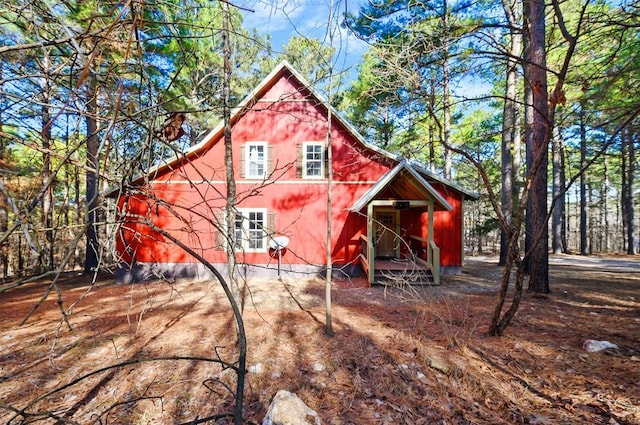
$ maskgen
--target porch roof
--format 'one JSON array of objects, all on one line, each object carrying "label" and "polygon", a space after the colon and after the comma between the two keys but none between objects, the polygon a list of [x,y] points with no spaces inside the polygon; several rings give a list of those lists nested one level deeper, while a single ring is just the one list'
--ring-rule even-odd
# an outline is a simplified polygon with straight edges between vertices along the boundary
[{"label": "porch roof", "polygon": [[406,161],[400,161],[398,165],[388,172],[359,199],[351,206],[350,211],[360,211],[365,208],[372,201],[379,198],[387,189],[393,194],[393,197],[399,200],[434,200],[434,210],[443,210],[450,211],[454,208]]}]

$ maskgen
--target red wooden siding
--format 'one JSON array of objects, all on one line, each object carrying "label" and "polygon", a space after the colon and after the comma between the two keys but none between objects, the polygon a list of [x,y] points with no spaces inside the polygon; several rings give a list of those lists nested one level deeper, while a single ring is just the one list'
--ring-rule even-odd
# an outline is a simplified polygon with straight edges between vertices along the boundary
[{"label": "red wooden siding", "polygon": [[[232,134],[234,149],[234,170],[240,209],[264,209],[273,216],[273,233],[289,236],[290,242],[282,263],[321,265],[326,262],[327,178],[303,179],[299,177],[298,147],[305,142],[326,143],[327,109],[285,70],[264,86],[243,113],[234,115]],[[149,176],[150,184],[145,186],[140,182],[140,192],[119,200],[126,222],[119,234],[117,245],[125,262],[136,261],[146,263],[196,263],[194,259],[153,226],[167,232],[211,263],[226,263],[219,227],[224,225],[222,207],[225,203],[226,185],[222,132],[218,131],[184,159],[158,169],[156,173]],[[332,258],[334,265],[353,263],[360,252],[360,234],[366,234],[366,216],[348,210],[397,162],[365,146],[336,119],[331,133],[334,180],[332,205]],[[453,207],[453,212],[436,212],[434,216],[434,240],[440,248],[442,266],[462,266],[462,195],[437,182],[432,184]],[[268,147],[270,174],[266,181],[245,178],[243,171],[243,148],[247,142],[265,142]],[[401,211],[401,225],[404,235],[412,234],[427,237],[427,214],[416,208]],[[239,261],[250,264],[271,264],[275,261],[266,249],[262,252],[238,253]]]},{"label": "red wooden siding", "polygon": [[[304,142],[325,142],[327,128],[326,111],[316,103],[301,101],[300,87],[293,86],[288,80],[282,79],[263,95],[265,100],[256,102],[234,125],[232,135],[234,142],[234,169],[240,208],[265,208],[270,212],[275,212],[275,233],[290,237],[289,255],[285,257],[286,262],[320,264],[325,262],[327,187],[326,179],[301,179],[296,176],[297,146]],[[226,191],[223,142],[217,139],[209,149],[170,171],[155,177],[150,188],[154,196],[172,207],[158,206],[146,197],[132,197],[128,200],[130,215],[144,216],[157,226],[166,230],[211,262],[226,262],[214,223],[222,217],[221,209]],[[332,153],[334,165],[334,178],[332,212],[333,216],[332,241],[334,262],[341,264],[352,261],[359,251],[359,232],[366,232],[366,219],[356,214],[349,214],[348,209],[376,181],[389,169],[389,160],[371,152],[355,142],[349,132],[335,123],[332,133]],[[164,236],[141,224],[133,224],[130,231],[125,227],[124,235],[137,261],[148,262],[188,262],[193,261]],[[273,159],[273,180],[266,183],[241,177],[241,146],[243,142],[267,142]],[[249,252],[241,254],[240,260],[249,263],[265,264],[271,260],[268,252]],[[133,237],[133,229],[144,236]],[[277,103],[272,101],[285,98]]]},{"label": "red wooden siding", "polygon": [[[458,266],[462,265],[462,242],[463,238],[462,195],[453,191],[441,184],[434,184],[432,185],[446,200],[453,208],[452,211],[436,211],[434,214],[434,241],[440,249],[440,254],[441,266]],[[426,221],[423,225],[426,233]]]}]

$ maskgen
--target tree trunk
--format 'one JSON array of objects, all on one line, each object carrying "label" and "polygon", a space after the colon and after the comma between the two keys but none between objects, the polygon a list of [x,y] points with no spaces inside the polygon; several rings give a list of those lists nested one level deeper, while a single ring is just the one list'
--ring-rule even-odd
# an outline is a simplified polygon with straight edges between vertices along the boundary
[{"label": "tree trunk", "polygon": [[[562,220],[561,239],[561,243],[563,247],[565,253],[569,251],[568,236],[569,229],[568,226],[568,221],[569,223],[566,201],[566,191],[563,195],[561,200],[558,201],[562,203]],[[561,157],[561,164],[562,170],[560,174],[560,185],[568,191],[566,180],[566,171],[565,167],[566,161],[564,146],[564,142],[562,140],[563,146]]]},{"label": "tree trunk", "polygon": [[242,305],[240,291],[236,272],[237,268],[235,253],[235,232],[236,206],[237,200],[235,179],[233,165],[233,158],[231,124],[231,108],[230,104],[231,90],[230,86],[231,82],[231,49],[229,37],[229,12],[227,3],[221,3],[223,18],[223,29],[222,34],[224,62],[223,85],[223,111],[225,158],[226,178],[227,187],[225,217],[227,238],[226,249],[228,267],[229,283],[229,287],[235,301],[238,305]]},{"label": "tree trunk", "polygon": [[610,246],[610,239],[609,230],[610,226],[609,217],[609,200],[608,189],[610,184],[609,180],[608,159],[606,155],[603,156],[604,175],[604,179],[602,192],[603,196],[603,239],[604,249],[607,253],[611,251]]},{"label": "tree trunk", "polygon": [[623,149],[623,155],[626,155],[626,175],[623,175],[625,189],[624,208],[626,227],[626,250],[627,254],[636,254],[636,241],[634,235],[635,231],[634,220],[634,192],[635,156],[634,139],[633,141],[632,131],[627,130],[625,133],[624,139],[626,144],[626,149]]},{"label": "tree trunk", "polygon": [[627,144],[628,136],[628,130],[626,130],[622,137],[621,162],[621,186],[619,204],[619,213],[618,217],[621,221],[622,226],[621,230],[622,250],[626,250],[628,246],[627,241],[627,236],[628,218],[627,209],[630,203],[628,199],[629,193],[627,185],[628,185],[627,173],[628,165],[628,157],[627,152],[628,148]]},{"label": "tree trunk", "polygon": [[451,100],[449,82],[449,50],[448,42],[449,24],[447,4],[446,0],[443,0],[443,25],[445,33],[444,37],[442,73],[443,83],[443,133],[445,149],[444,150],[444,177],[447,179],[451,179],[452,161],[452,153],[449,148],[451,140],[451,109],[450,104]]},{"label": "tree trunk", "polygon": [[[515,159],[518,154],[520,131],[520,109],[518,99],[518,88],[519,76],[518,69],[519,63],[516,58],[520,57],[522,50],[522,34],[516,29],[520,21],[521,14],[517,9],[517,1],[514,5],[504,0],[503,5],[511,30],[509,36],[510,43],[509,48],[509,55],[507,61],[505,96],[503,111],[503,118],[501,152],[502,184],[501,200],[502,206],[502,213],[509,228],[512,222],[512,214],[516,207],[515,202],[518,193],[517,186],[518,171]],[[500,250],[499,265],[506,265],[509,243],[509,238],[506,230],[501,227],[500,236]]]},{"label": "tree trunk", "polygon": [[53,216],[53,189],[51,179],[51,154],[52,120],[50,112],[51,98],[52,98],[50,82],[48,76],[51,67],[49,53],[48,49],[45,48],[43,58],[43,69],[45,76],[42,83],[42,98],[41,121],[42,128],[41,133],[43,153],[42,173],[41,180],[45,190],[42,199],[42,223],[44,230],[45,241],[42,246],[40,264],[47,270],[53,270],[54,266]]},{"label": "tree trunk", "polygon": [[580,167],[582,171],[580,175],[580,181],[579,185],[580,189],[580,197],[579,201],[580,209],[580,228],[579,232],[580,236],[580,255],[588,255],[588,236],[587,213],[586,172],[586,154],[587,150],[586,141],[586,127],[583,104],[582,106],[581,104],[579,117],[580,119]]},{"label": "tree trunk", "polygon": [[[525,81],[524,90],[524,111],[525,129],[524,133],[525,147],[525,158],[526,178],[528,181],[534,158],[533,151],[533,144],[532,139],[533,135],[532,128],[532,124],[534,119],[533,98],[532,88]],[[528,254],[531,250],[533,245],[534,237],[533,233],[532,216],[530,212],[530,199],[527,194],[525,217],[524,219],[525,227],[523,269],[526,274],[530,274],[530,257]],[[525,50],[528,49],[526,42],[525,44]],[[522,67],[526,69],[527,66]]]},{"label": "tree trunk", "polygon": [[[595,221],[593,208],[587,207],[587,221],[588,237],[587,250],[589,254],[593,253],[594,249],[594,237]],[[593,185],[589,184],[587,194],[587,206],[594,204],[593,200],[594,196],[593,191]]]},{"label": "tree trunk", "polygon": [[564,244],[565,212],[565,180],[564,157],[564,149],[562,137],[559,130],[556,128],[552,139],[553,157],[553,195],[554,205],[552,213],[552,250],[554,254],[560,254],[566,252],[566,245]]},{"label": "tree trunk", "polygon": [[86,102],[86,111],[85,120],[87,133],[86,148],[86,230],[86,238],[85,261],[84,272],[88,273],[96,271],[99,265],[99,245],[96,226],[97,225],[99,174],[99,148],[97,114],[97,83],[95,74],[91,71],[87,73]]},{"label": "tree trunk", "polygon": [[[326,265],[325,288],[325,334],[329,336],[334,336],[332,313],[332,293],[331,289],[333,269],[332,258],[332,226],[333,218],[332,214],[333,196],[332,135],[332,112],[330,108],[327,108],[327,131],[326,136],[327,142],[326,151],[327,161],[326,159],[327,168],[325,171],[327,175],[327,202],[326,206],[327,220],[326,247]],[[329,73],[328,96],[328,103],[331,104],[332,98],[333,76],[333,67],[330,63]],[[327,30],[331,49],[333,46],[333,27],[332,20],[333,14],[330,14],[328,26]],[[331,10],[333,10],[333,0],[331,2]]]},{"label": "tree trunk", "polygon": [[[0,265],[2,272],[2,278],[4,279],[8,277],[9,265],[9,246],[10,244],[8,240],[5,240],[0,243]],[[0,234],[4,234],[8,229],[8,214],[7,201],[6,197],[2,191],[0,191]],[[2,108],[0,108],[0,164],[3,164],[5,160],[4,153],[5,155],[5,139],[3,136],[4,132],[3,123]],[[0,81],[3,81],[3,67],[0,65]],[[4,105],[4,97],[0,91],[0,105]],[[4,182],[4,176],[0,173],[0,181]]]},{"label": "tree trunk", "polygon": [[[236,330],[238,337],[237,343],[241,352],[239,362],[242,366],[245,362],[246,340],[241,312],[242,302],[237,273],[237,266],[235,254],[235,218],[237,211],[236,206],[237,200],[235,179],[233,165],[231,114],[231,85],[232,69],[231,64],[230,21],[229,5],[225,2],[221,2],[222,20],[223,64],[224,68],[223,77],[223,113],[226,181],[227,185],[226,206],[227,241],[226,246],[229,276],[228,295],[232,295],[236,321]],[[234,424],[239,425],[243,424],[243,397],[245,374],[244,368],[240,368],[237,372],[237,388],[234,415]],[[223,280],[219,277],[222,285]]]},{"label": "tree trunk", "polygon": [[[75,223],[79,226],[82,222],[81,191],[81,177],[79,167],[73,167],[74,173],[74,192],[75,214]],[[83,257],[82,252],[77,243],[75,248],[76,252],[75,256],[76,260],[75,260],[78,265],[82,264]],[[78,158],[78,152],[76,152],[76,159],[78,159],[78,163],[80,162]],[[76,265],[74,262],[74,266]]]},{"label": "tree trunk", "polygon": [[531,227],[527,230],[533,238],[531,248],[526,254],[529,258],[529,272],[530,276],[528,290],[537,293],[549,293],[548,258],[547,186],[548,149],[549,135],[548,95],[546,67],[545,24],[545,4],[543,0],[524,0],[523,7],[525,22],[525,38],[528,44],[525,57],[525,77],[532,94],[533,120],[527,127],[526,131],[530,132],[531,136],[527,141],[531,143],[531,151],[532,155],[528,170],[528,177],[531,181],[527,212]]},{"label": "tree trunk", "polygon": [[[435,162],[435,146],[434,135],[436,131],[433,118],[429,122],[429,133],[428,137],[429,149],[429,170],[434,173],[436,169]],[[435,77],[436,76],[432,75],[430,83],[429,102],[429,107],[431,111],[435,110],[436,94],[436,84]]]},{"label": "tree trunk", "polygon": [[332,294],[331,289],[333,268],[332,265],[332,215],[333,193],[332,149],[332,143],[331,130],[332,132],[331,110],[329,109],[327,113],[328,118],[327,139],[327,149],[326,147],[327,157],[327,221],[326,248],[326,265],[325,288],[325,313],[326,318],[325,329],[325,333],[330,336],[334,336],[332,316]]}]

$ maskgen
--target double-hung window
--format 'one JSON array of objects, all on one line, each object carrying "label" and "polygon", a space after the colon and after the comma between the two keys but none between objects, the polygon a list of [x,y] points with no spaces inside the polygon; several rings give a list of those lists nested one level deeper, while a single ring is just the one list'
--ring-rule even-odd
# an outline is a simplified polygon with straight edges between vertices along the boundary
[{"label": "double-hung window", "polygon": [[246,166],[245,174],[246,178],[264,178],[266,174],[267,156],[267,142],[249,142],[245,148],[245,168]]},{"label": "double-hung window", "polygon": [[317,142],[303,142],[302,157],[302,170],[303,172],[302,177],[307,178],[324,178],[324,167],[325,159],[324,144]]},{"label": "double-hung window", "polygon": [[236,249],[251,252],[260,252],[266,250],[266,235],[265,228],[267,224],[267,214],[266,209],[243,209],[236,212],[235,225],[235,234],[234,236]]}]

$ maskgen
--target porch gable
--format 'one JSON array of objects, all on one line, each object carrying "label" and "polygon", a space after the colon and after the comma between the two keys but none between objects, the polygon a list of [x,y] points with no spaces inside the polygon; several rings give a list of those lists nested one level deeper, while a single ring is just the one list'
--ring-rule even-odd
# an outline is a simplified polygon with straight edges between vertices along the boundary
[{"label": "porch gable", "polygon": [[[363,239],[362,253],[360,258],[370,284],[375,283],[377,253],[376,252],[376,243],[379,237],[377,229],[383,225],[377,221],[376,214],[381,208],[399,210],[414,208],[426,208],[428,216],[428,239],[424,239],[420,236],[412,235],[411,238],[426,244],[427,248],[427,258],[425,259],[415,256],[409,259],[415,264],[425,267],[432,273],[434,283],[439,285],[440,275],[439,249],[435,244],[433,239],[434,229],[433,215],[435,211],[451,211],[453,207],[418,173],[407,162],[403,161],[386,174],[359,199],[354,203],[350,210],[354,212],[360,212],[366,209],[367,223],[367,235]],[[399,232],[393,228],[396,238],[400,238]]]}]

